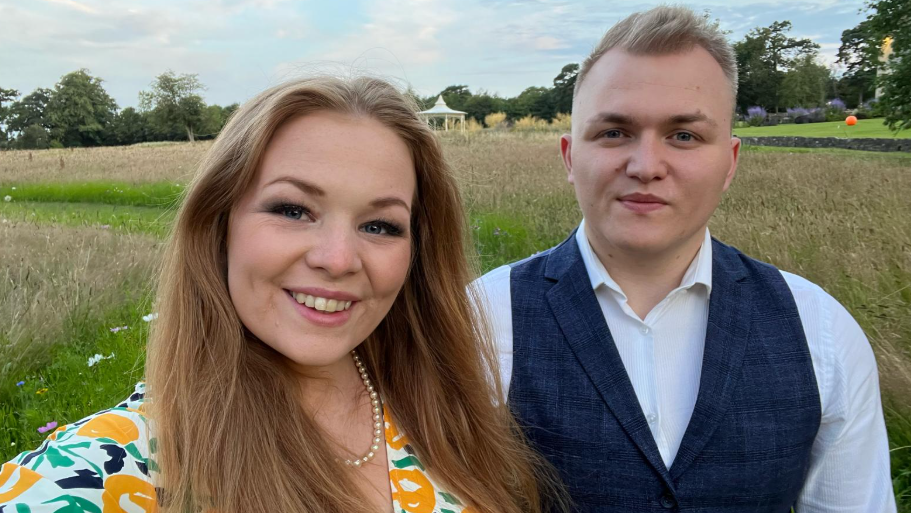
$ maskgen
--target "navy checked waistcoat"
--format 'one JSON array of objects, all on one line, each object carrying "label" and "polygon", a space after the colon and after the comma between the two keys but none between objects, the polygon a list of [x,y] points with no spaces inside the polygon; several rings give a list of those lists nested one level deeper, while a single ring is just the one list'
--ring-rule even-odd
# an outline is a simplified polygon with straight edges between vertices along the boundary
[{"label": "navy checked waistcoat", "polygon": [[511,273],[514,360],[508,400],[533,445],[554,465],[567,486],[577,512],[753,512],[788,513],[798,497],[808,471],[811,448],[820,425],[821,405],[810,354],[793,296],[779,271],[714,240],[711,296],[700,387],[692,417],[670,470],[663,462],[594,293],[574,235],[557,247],[512,266]]}]

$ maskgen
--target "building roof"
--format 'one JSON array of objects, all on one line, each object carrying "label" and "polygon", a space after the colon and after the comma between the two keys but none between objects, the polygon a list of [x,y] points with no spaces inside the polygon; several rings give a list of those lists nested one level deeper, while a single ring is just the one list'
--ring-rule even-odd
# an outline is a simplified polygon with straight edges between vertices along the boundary
[{"label": "building roof", "polygon": [[441,95],[440,95],[434,106],[431,108],[420,112],[420,114],[437,115],[453,114],[458,115],[462,115],[466,114],[466,112],[450,109],[446,104]]}]

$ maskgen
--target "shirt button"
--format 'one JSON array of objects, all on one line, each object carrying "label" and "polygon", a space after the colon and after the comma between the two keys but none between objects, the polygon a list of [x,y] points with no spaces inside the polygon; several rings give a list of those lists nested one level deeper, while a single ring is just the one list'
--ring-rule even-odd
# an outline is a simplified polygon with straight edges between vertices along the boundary
[{"label": "shirt button", "polygon": [[647,335],[650,333],[650,329],[649,328],[644,326],[645,327],[641,327],[640,330],[643,335]]},{"label": "shirt button", "polygon": [[653,414],[650,414],[646,416],[649,423],[654,424],[657,420],[657,415]]}]

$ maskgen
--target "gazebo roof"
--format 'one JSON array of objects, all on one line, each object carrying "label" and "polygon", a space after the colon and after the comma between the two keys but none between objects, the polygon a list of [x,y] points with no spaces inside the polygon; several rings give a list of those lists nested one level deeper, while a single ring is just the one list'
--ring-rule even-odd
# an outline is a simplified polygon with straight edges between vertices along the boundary
[{"label": "gazebo roof", "polygon": [[431,108],[420,112],[420,114],[439,115],[453,114],[454,115],[462,115],[466,114],[466,112],[450,109],[446,104],[441,95],[440,95],[434,106]]}]

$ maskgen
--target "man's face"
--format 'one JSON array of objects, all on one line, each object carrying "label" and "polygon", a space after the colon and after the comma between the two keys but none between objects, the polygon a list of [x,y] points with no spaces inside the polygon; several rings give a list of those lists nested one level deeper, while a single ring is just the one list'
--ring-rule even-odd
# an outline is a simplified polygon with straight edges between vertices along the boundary
[{"label": "man's face", "polygon": [[717,62],[700,46],[683,53],[659,56],[633,55],[619,49],[609,50],[591,67],[573,103],[572,136],[564,135],[561,144],[564,161],[587,225],[587,236],[603,262],[616,252],[624,255],[642,257],[676,256],[696,249],[704,236],[704,228],[734,176],[740,141],[731,137],[732,95],[729,83]]}]

